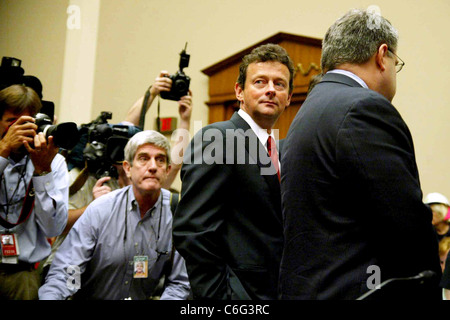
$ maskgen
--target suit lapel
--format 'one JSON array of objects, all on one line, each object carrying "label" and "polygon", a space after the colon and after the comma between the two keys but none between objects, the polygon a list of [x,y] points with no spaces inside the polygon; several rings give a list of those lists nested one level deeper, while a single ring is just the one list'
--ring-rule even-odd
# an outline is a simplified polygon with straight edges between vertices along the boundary
[{"label": "suit lapel", "polygon": [[[270,165],[270,158],[265,150],[264,146],[253,131],[248,124],[238,113],[234,113],[234,114],[230,120],[235,125],[236,129],[236,133],[246,137],[245,142],[245,149],[246,153],[250,155],[250,159],[254,160],[260,168],[264,168]],[[250,144],[252,143],[256,143],[256,146]],[[236,151],[239,152],[239,150]]]},{"label": "suit lapel", "polygon": [[[260,170],[261,175],[270,187],[272,192],[275,194],[280,194],[280,184],[278,180],[277,174],[267,174],[267,170],[268,172],[270,166],[274,173],[275,169],[273,166],[270,158],[266,151],[264,146],[253,131],[245,120],[236,112],[235,112],[230,120],[234,124],[237,129],[242,129],[242,132],[238,134],[246,135],[245,140],[245,151],[249,157],[254,158]],[[250,142],[252,142],[256,140],[257,146],[250,146]],[[256,148],[256,155],[254,155]]]}]

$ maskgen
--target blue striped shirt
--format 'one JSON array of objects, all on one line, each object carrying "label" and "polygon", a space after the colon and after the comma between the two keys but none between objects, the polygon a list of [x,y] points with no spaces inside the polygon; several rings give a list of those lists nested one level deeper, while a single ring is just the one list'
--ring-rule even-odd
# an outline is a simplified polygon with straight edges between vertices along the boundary
[{"label": "blue striped shirt", "polygon": [[[128,299],[138,300],[150,298],[165,269],[169,267],[168,279],[161,300],[186,299],[190,291],[187,273],[183,258],[175,250],[172,267],[171,265],[172,237],[172,215],[170,207],[170,192],[163,188],[155,205],[141,218],[139,207],[135,199],[132,185],[113,191],[93,201],[74,225],[55,256],[44,285],[39,290],[39,299],[65,299],[71,296],[75,298],[115,300]],[[135,279],[133,276],[135,256],[148,256],[148,277]]]},{"label": "blue striped shirt", "polygon": [[[61,234],[66,225],[68,217],[69,178],[66,163],[63,155],[57,154],[51,164],[52,172],[44,176],[33,177],[34,167],[30,159],[26,156],[16,163],[9,158],[0,157],[0,173],[2,177],[0,188],[0,217],[13,224],[17,223],[21,212],[28,185],[32,179],[35,194],[34,207],[29,218],[24,222],[8,231],[17,234],[20,253],[18,257],[19,261],[32,264],[41,261],[51,253],[51,247],[47,239]],[[7,232],[6,228],[0,226],[0,233]]]}]

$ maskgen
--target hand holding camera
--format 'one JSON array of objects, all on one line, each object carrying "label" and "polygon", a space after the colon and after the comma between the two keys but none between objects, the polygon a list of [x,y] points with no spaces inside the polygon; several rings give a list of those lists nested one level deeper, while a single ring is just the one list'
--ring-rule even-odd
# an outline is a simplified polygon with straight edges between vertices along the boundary
[{"label": "hand holding camera", "polygon": [[30,156],[30,158],[35,168],[34,174],[40,174],[51,171],[51,164],[59,149],[54,143],[53,136],[48,136],[47,140],[43,132],[39,132],[34,136],[33,147],[26,141],[24,141],[24,145]]},{"label": "hand holding camera", "polygon": [[189,90],[188,95],[182,96],[178,102],[179,106],[179,112],[181,120],[189,122],[191,117],[192,107],[192,94],[191,90]]},{"label": "hand holding camera", "polygon": [[151,94],[153,98],[159,95],[160,95],[161,92],[165,91],[169,92],[171,90],[172,84],[172,80],[170,79],[170,75],[167,71],[163,70],[155,80],[154,84],[151,86],[150,90],[150,94]]},{"label": "hand holding camera", "polygon": [[[24,142],[33,143],[37,128],[34,118],[30,116],[24,115],[10,122],[9,126],[8,126],[4,132],[2,132],[2,137],[0,141],[0,155],[6,158],[12,153],[18,152],[20,148],[24,145]],[[8,117],[8,111],[6,111],[3,119],[9,119],[12,117]]]},{"label": "hand holding camera", "polygon": [[186,75],[183,71],[184,68],[188,67],[190,58],[190,55],[186,53],[187,42],[185,47],[180,54],[179,71],[172,75],[164,75],[172,80],[172,84],[170,90],[171,91],[161,91],[160,96],[164,99],[179,101],[181,97],[182,97],[188,94],[189,90],[190,81],[190,77]]},{"label": "hand holding camera", "polygon": [[43,132],[37,133],[38,128],[33,117],[27,115],[23,115],[11,122],[0,141],[0,154],[6,158],[12,155],[20,155],[27,151],[35,168],[35,173],[39,174],[43,172],[47,172],[51,171],[51,163],[53,159],[58,152],[59,148],[54,144],[52,135],[47,138],[46,137]]},{"label": "hand holding camera", "polygon": [[96,199],[112,191],[111,187],[109,187],[106,183],[111,180],[111,177],[103,177],[99,179],[98,179],[94,186],[92,191],[94,199]]}]

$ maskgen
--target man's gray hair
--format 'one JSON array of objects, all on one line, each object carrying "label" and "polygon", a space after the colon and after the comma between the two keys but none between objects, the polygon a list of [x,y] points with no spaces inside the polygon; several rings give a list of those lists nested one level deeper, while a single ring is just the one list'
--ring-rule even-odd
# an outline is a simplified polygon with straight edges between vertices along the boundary
[{"label": "man's gray hair", "polygon": [[334,23],[328,30],[323,40],[322,49],[321,67],[324,72],[334,69],[340,65],[345,63],[356,64],[362,64],[368,61],[377,51],[380,45],[385,44],[395,53],[397,49],[398,39],[398,32],[387,19],[383,18],[379,13],[369,9],[368,10],[352,9]]},{"label": "man's gray hair", "polygon": [[146,130],[137,133],[130,139],[126,145],[124,150],[124,154],[125,160],[131,164],[133,164],[133,160],[139,147],[145,144],[151,144],[161,148],[166,151],[167,160],[167,164],[170,164],[171,159],[170,158],[170,142],[165,136],[158,132],[153,130]]}]

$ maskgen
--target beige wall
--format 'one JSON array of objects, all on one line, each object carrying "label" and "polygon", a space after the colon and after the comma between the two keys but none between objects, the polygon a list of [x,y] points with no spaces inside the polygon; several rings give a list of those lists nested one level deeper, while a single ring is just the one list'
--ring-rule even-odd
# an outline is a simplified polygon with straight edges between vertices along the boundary
[{"label": "beige wall", "polygon": [[61,91],[66,28],[66,11],[68,0],[39,0],[35,1],[25,0],[0,0],[0,56],[16,57],[21,60],[26,75],[33,75],[38,77],[43,85],[43,99],[56,102],[56,109],[60,99]]},{"label": "beige wall", "polygon": [[[397,94],[393,102],[405,119],[414,138],[417,159],[424,193],[438,191],[450,198],[450,180],[448,176],[448,160],[450,156],[448,125],[450,117],[450,94],[447,88],[450,78],[450,66],[446,61],[450,46],[447,35],[450,25],[450,2],[446,0],[421,1],[417,0],[389,0],[369,1],[335,0],[317,1],[282,0],[275,2],[260,0],[100,0],[94,76],[93,97],[90,105],[80,106],[80,112],[88,112],[93,120],[103,109],[113,111],[113,121],[119,121],[125,116],[128,109],[153,81],[162,68],[174,73],[178,69],[179,53],[187,40],[191,57],[190,66],[184,71],[192,78],[191,87],[194,97],[193,121],[207,122],[207,108],[204,102],[208,100],[208,78],[199,71],[279,31],[322,38],[329,25],[350,8],[357,7],[364,8],[374,4],[380,7],[383,15],[395,25],[400,33],[399,56],[406,62],[406,66],[398,76]],[[55,0],[1,0],[0,5],[0,55],[14,55],[24,60],[24,66],[27,72],[37,75],[43,80],[47,99],[59,102],[63,69],[66,9],[69,1]],[[161,116],[177,116],[177,108],[174,102],[161,100]],[[156,103],[146,116],[146,128],[152,128],[156,114]],[[59,119],[66,122],[72,119]],[[62,111],[66,106],[60,105]]]}]

